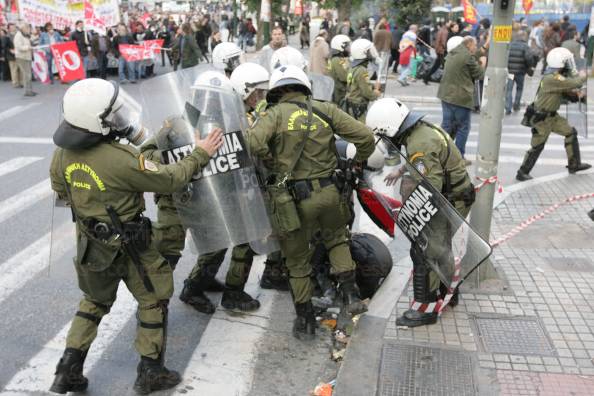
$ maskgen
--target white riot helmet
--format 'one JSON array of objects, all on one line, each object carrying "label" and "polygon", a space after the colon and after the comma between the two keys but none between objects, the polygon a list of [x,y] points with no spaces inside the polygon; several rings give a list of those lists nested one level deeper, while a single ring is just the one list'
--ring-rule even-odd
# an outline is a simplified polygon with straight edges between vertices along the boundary
[{"label": "white riot helmet", "polygon": [[268,89],[268,84],[270,79],[270,75],[264,67],[258,64],[249,62],[247,63],[243,63],[234,70],[230,77],[230,81],[235,91],[241,96],[244,101],[257,89],[266,90]]},{"label": "white riot helmet", "polygon": [[192,85],[192,89],[212,89],[230,92],[233,92],[233,86],[231,82],[222,72],[210,70],[199,75],[196,79]]},{"label": "white riot helmet", "polygon": [[270,104],[276,102],[270,94],[274,94],[275,89],[289,85],[298,85],[306,88],[308,95],[311,95],[311,83],[308,77],[303,70],[296,66],[292,65],[285,66],[282,66],[274,70],[271,75],[269,85],[269,91],[267,95],[267,100]]},{"label": "white riot helmet", "polygon": [[222,66],[226,72],[230,73],[243,62],[242,57],[244,53],[242,49],[235,44],[230,42],[222,42],[215,47],[212,54],[212,60],[215,67],[221,68]]},{"label": "white riot helmet", "polygon": [[55,144],[65,149],[88,148],[102,140],[104,136],[110,136],[114,138],[125,138],[132,144],[141,145],[147,136],[147,130],[141,126],[142,107],[116,83],[96,78],[90,78],[74,83],[66,92],[62,100],[64,120],[58,128],[53,137]]},{"label": "white riot helmet", "polygon": [[286,46],[277,50],[272,54],[270,62],[270,68],[271,72],[277,68],[281,66],[293,65],[299,68],[305,72],[307,72],[308,65],[307,61],[300,51],[292,47]]},{"label": "white riot helmet", "polygon": [[547,55],[546,59],[547,67],[555,69],[560,69],[567,68],[571,72],[576,73],[577,70],[573,54],[566,48],[558,47],[551,50]]},{"label": "white riot helmet", "polygon": [[447,52],[450,52],[460,45],[463,42],[464,38],[460,36],[453,36],[447,41],[446,46]]},{"label": "white riot helmet", "polygon": [[346,53],[351,42],[351,39],[346,35],[340,34],[333,37],[330,44],[331,49],[336,51],[340,53],[345,52]]},{"label": "white riot helmet", "polygon": [[360,38],[351,43],[351,57],[355,66],[367,60],[374,61],[380,57],[372,42],[366,39]]},{"label": "white riot helmet", "polygon": [[367,113],[366,120],[366,125],[376,134],[386,136],[396,141],[411,127],[424,117],[424,114],[410,111],[407,106],[395,98],[381,98],[372,103]]}]

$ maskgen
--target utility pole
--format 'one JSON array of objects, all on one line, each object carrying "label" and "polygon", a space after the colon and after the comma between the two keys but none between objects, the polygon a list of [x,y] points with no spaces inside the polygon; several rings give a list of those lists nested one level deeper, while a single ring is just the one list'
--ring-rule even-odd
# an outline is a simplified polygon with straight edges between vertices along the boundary
[{"label": "utility pole", "polygon": [[[472,208],[470,222],[472,228],[488,241],[490,236],[492,209],[496,184],[495,179],[497,175],[504,109],[504,104],[508,72],[507,67],[509,51],[509,44],[511,40],[515,0],[493,0],[493,19],[488,57],[489,61],[484,82],[484,92],[480,115],[478,151],[476,163],[475,174],[482,181],[489,181],[482,186],[477,194],[476,201]],[[489,259],[479,267],[467,280],[469,284],[476,288],[480,288],[480,281],[497,278],[495,270]]]}]

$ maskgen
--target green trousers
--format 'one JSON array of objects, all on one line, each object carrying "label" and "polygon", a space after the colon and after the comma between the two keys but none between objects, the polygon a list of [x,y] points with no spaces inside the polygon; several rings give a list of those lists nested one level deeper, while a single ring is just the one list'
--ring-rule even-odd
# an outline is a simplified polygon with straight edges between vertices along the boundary
[{"label": "green trousers", "polygon": [[[142,264],[155,289],[154,294],[146,289],[136,268],[128,257],[119,252],[112,264],[98,271],[92,264],[83,264],[75,263],[79,287],[84,294],[67,336],[66,347],[87,351],[97,335],[97,328],[103,316],[109,313],[111,307],[116,299],[117,290],[122,280],[138,303],[138,324],[135,347],[139,354],[156,360],[161,353],[163,342],[163,309],[173,293],[173,279],[171,267],[152,244],[149,249],[139,254]],[[93,254],[89,250],[95,247],[89,247],[86,252],[87,256]]]},{"label": "green trousers", "polygon": [[535,124],[532,130],[531,147],[526,154],[521,168],[525,173],[529,173],[541,153],[544,149],[546,143],[552,131],[564,137],[565,148],[568,160],[568,164],[573,164],[575,155],[574,147],[577,143],[577,136],[574,134],[573,129],[566,119],[558,114]]},{"label": "green trousers", "polygon": [[[312,241],[314,237],[324,244],[328,252],[331,266],[331,273],[335,274],[355,270],[355,264],[352,258],[348,244],[349,235],[347,225],[351,215],[347,203],[342,203],[339,193],[336,187],[332,185],[321,188],[317,180],[312,180],[313,189],[309,198],[297,203],[297,207],[301,225],[299,229],[283,236],[280,241],[282,253],[286,260],[286,265],[289,272],[291,289],[295,303],[305,303],[311,299],[313,292],[313,284],[310,278],[312,271],[311,259],[315,245]],[[315,236],[319,231],[319,236]]]}]

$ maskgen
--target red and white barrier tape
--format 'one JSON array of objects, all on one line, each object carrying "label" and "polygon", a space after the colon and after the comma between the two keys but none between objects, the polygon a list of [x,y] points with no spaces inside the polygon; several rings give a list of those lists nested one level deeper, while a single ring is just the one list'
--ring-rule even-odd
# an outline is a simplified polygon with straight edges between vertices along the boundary
[{"label": "red and white barrier tape", "polygon": [[475,178],[480,181],[480,185],[479,183],[475,188],[475,192],[477,192],[484,186],[488,184],[496,184],[497,186],[497,190],[499,193],[503,193],[503,187],[497,175],[491,177],[484,179],[486,178],[481,178],[477,176]]},{"label": "red and white barrier tape", "polygon": [[560,202],[550,206],[541,212],[528,218],[500,238],[490,242],[491,246],[494,248],[500,245],[510,239],[529,226],[535,222],[543,218],[547,215],[555,211],[563,205],[567,203],[571,203],[585,199],[594,198],[594,193],[588,193],[569,197],[564,200]]}]

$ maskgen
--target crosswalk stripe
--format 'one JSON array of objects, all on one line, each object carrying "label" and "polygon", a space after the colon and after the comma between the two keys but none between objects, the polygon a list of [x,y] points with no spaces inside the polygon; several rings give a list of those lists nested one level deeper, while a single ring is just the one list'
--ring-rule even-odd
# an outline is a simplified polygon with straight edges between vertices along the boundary
[{"label": "crosswalk stripe", "polygon": [[0,113],[0,122],[1,122],[7,119],[23,112],[27,110],[35,107],[41,104],[40,102],[34,102],[29,104],[16,106],[13,107]]},{"label": "crosswalk stripe", "polygon": [[[501,149],[505,149],[526,151],[530,148],[529,144],[512,143],[502,142],[500,146]],[[544,151],[560,151],[565,152],[565,147],[561,144],[546,144]],[[585,146],[581,145],[580,148],[581,152],[594,152],[594,146]],[[465,147],[473,147],[473,148],[478,146],[478,142],[474,141],[468,141]]]},{"label": "crosswalk stripe", "polygon": [[[6,385],[0,396],[29,395],[33,392],[47,391],[51,385],[54,377],[55,366],[60,358],[65,347],[65,341],[71,322],[69,322],[58,332],[54,338],[47,342],[35,356],[28,361],[24,368],[15,374]],[[84,372],[88,373],[97,363],[108,346],[112,343],[134,314],[135,310],[135,300],[124,284],[120,283],[117,294],[117,298],[110,312],[101,323],[98,330],[98,335],[91,347],[85,361]]]},{"label": "crosswalk stripe", "polygon": [[[549,158],[544,158],[542,157],[538,159],[536,166],[540,165],[563,166],[567,165],[567,159]],[[501,165],[506,163],[521,164],[523,161],[524,155],[518,156],[513,156],[499,155],[499,164]],[[472,155],[467,158],[474,160],[474,156]]]},{"label": "crosswalk stripe", "polygon": [[0,163],[0,177],[16,171],[29,165],[42,159],[42,157],[18,157],[7,161]]},{"label": "crosswalk stripe", "polygon": [[[274,298],[279,292],[270,290],[259,291],[260,308],[254,315],[246,314],[234,317],[221,310],[216,311],[202,335],[199,344],[193,353],[183,374],[183,381],[178,387],[174,395],[187,395],[190,388],[192,394],[216,395],[243,395],[248,394],[252,384],[258,348],[269,322]],[[264,257],[260,257],[254,260],[254,266],[250,272],[250,280],[246,291],[252,295],[258,291],[257,278],[262,272]]]},{"label": "crosswalk stripe", "polygon": [[20,212],[42,200],[50,196],[52,192],[49,178],[48,178],[11,197],[6,199],[0,203],[0,224]]},{"label": "crosswalk stripe", "polygon": [[6,143],[27,144],[54,144],[52,138],[30,137],[10,137],[4,136],[0,138],[0,143]]},{"label": "crosswalk stripe", "polygon": [[48,267],[50,259],[50,243],[53,244],[51,253],[53,257],[58,257],[64,254],[74,241],[74,234],[70,232],[73,228],[72,224],[65,224],[58,227],[52,241],[52,235],[48,233],[0,265],[0,303],[42,271]]}]

